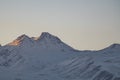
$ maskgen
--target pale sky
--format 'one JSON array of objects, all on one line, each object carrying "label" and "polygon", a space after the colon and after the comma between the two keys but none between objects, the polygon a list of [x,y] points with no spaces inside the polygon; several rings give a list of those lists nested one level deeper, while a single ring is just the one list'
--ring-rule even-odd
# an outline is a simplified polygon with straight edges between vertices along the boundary
[{"label": "pale sky", "polygon": [[120,43],[120,0],[0,0],[0,44],[4,45],[12,41],[22,34],[25,34],[31,37],[34,36],[39,36],[43,32],[48,32],[52,34],[57,36],[63,41],[76,49],[83,50],[98,50],[106,47],[112,44],[113,43]]}]

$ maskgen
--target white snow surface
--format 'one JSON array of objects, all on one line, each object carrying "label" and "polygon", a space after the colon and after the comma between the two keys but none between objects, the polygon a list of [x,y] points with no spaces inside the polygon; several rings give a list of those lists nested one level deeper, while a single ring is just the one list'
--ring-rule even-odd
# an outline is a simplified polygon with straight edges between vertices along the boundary
[{"label": "white snow surface", "polygon": [[101,50],[95,51],[82,51],[76,50],[71,47],[63,42],[57,37],[47,32],[43,32],[40,37],[34,38],[36,37],[33,37],[31,38],[26,35],[22,35],[12,42],[4,46],[1,46],[0,49],[0,80],[120,80],[120,44],[114,44],[108,47]]}]

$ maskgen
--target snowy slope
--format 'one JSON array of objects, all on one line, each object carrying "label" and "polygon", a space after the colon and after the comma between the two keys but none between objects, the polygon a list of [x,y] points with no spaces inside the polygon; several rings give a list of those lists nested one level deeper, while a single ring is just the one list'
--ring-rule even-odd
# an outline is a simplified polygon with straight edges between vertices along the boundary
[{"label": "snowy slope", "polygon": [[54,69],[50,69],[52,70],[50,71],[54,73],[59,75],[56,76],[66,80],[120,80],[120,44],[114,44],[112,45],[111,46],[104,49],[96,52],[95,50],[95,52],[85,53],[80,54],[80,56],[69,60],[67,60],[61,63],[54,67]]},{"label": "snowy slope", "polygon": [[0,80],[120,80],[120,44],[114,44],[108,47],[98,51],[79,51],[74,49],[60,40],[59,38],[49,33],[45,32],[43,32],[40,37],[33,37],[31,38],[26,35],[22,35],[12,42],[4,46],[0,47]]}]

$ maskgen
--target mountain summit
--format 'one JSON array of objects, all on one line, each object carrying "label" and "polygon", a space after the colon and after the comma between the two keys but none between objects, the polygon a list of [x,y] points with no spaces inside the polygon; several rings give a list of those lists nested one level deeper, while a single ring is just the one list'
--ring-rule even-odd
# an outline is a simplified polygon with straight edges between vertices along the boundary
[{"label": "mountain summit", "polygon": [[120,48],[120,44],[114,43],[116,44],[112,44],[109,48],[113,49],[118,48]]},{"label": "mountain summit", "polygon": [[40,41],[44,40],[48,40],[57,42],[61,42],[61,40],[57,37],[47,32],[43,32],[39,38],[37,39]]},{"label": "mountain summit", "polygon": [[115,43],[99,51],[103,51],[105,53],[113,53],[114,52],[115,53],[120,52],[120,44]]},{"label": "mountain summit", "polygon": [[52,48],[55,49],[53,48],[59,49],[61,49],[64,50],[62,49],[67,50],[73,50],[73,48],[66,44],[58,38],[58,37],[51,34],[47,32],[43,32],[40,37],[36,40],[42,47],[47,48]]},{"label": "mountain summit", "polygon": [[26,35],[24,34],[20,36],[12,42],[7,45],[16,46],[23,44],[23,45],[25,44],[29,44],[34,41],[29,37]]},{"label": "mountain summit", "polygon": [[35,46],[43,48],[55,49],[54,48],[58,49],[62,49],[73,50],[73,48],[69,46],[60,40],[58,37],[51,34],[47,32],[41,32],[43,33],[39,36],[41,37],[34,37],[30,38],[30,37],[24,34],[20,36],[12,42],[7,45],[14,46],[23,46],[21,47],[26,46]]}]

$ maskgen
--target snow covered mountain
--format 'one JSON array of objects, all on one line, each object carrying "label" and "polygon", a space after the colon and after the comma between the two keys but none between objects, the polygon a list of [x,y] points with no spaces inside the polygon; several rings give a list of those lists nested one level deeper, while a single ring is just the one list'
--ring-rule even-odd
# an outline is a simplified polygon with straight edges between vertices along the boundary
[{"label": "snow covered mountain", "polygon": [[12,42],[4,46],[1,46],[0,49],[0,80],[120,80],[120,44],[114,44],[108,47],[101,50],[95,51],[79,51],[74,49],[60,40],[59,38],[47,32],[43,32],[40,37],[33,37],[31,38],[26,35],[25,34],[20,36]]},{"label": "snow covered mountain", "polygon": [[28,47],[26,48],[30,47],[28,48],[33,47],[38,47],[46,49],[46,48],[49,49],[54,49],[69,50],[74,50],[74,49],[63,42],[57,37],[47,32],[43,32],[40,37],[33,37],[31,38],[24,34],[18,37],[17,39],[10,43],[5,46],[17,46],[21,47],[19,46],[24,47]]}]

